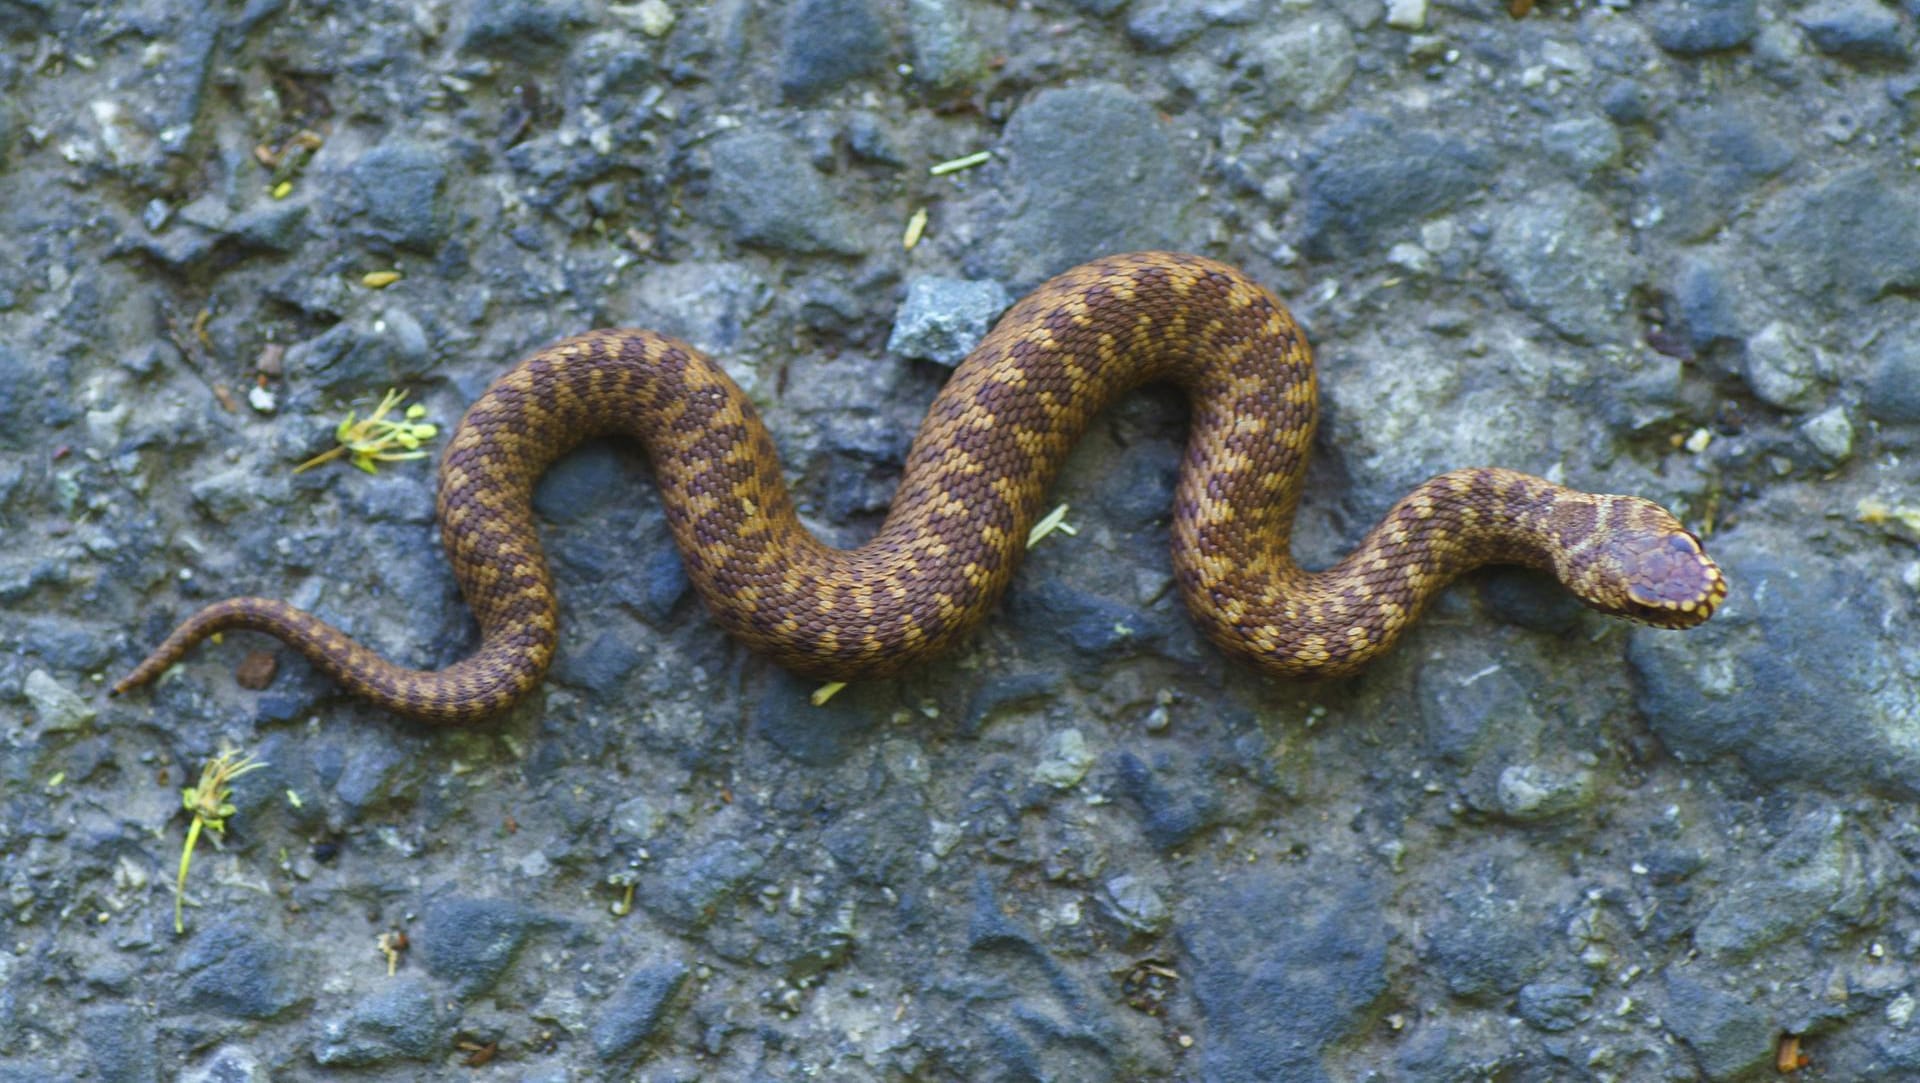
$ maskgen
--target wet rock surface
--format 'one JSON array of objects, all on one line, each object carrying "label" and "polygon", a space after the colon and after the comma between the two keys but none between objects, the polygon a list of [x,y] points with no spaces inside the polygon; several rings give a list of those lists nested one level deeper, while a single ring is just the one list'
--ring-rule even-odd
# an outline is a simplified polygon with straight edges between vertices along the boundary
[{"label": "wet rock surface", "polygon": [[[807,0],[785,5],[551,0],[425,5],[27,3],[0,5],[0,578],[0,864],[11,934],[0,957],[0,1079],[600,1078],[905,1080],[1762,1079],[1791,1034],[1821,1079],[1900,1079],[1920,1071],[1920,927],[1910,883],[1920,848],[1920,204],[1914,5],[1756,0],[1600,5],[1285,4],[1263,0]],[[561,651],[547,685],[503,719],[461,731],[411,725],[344,698],[308,663],[247,632],[202,648],[154,688],[111,700],[102,689],[188,612],[234,593],[289,599],[409,666],[457,661],[475,636],[437,542],[432,465],[464,407],[520,352],[595,325],[653,326],[715,353],[763,410],[807,521],[831,544],[857,544],[879,523],[926,404],[997,313],[1048,274],[1100,253],[1156,245],[1232,261],[1288,299],[1316,346],[1325,411],[1294,547],[1313,566],[1336,560],[1407,487],[1444,468],[1493,463],[1662,501],[1705,535],[1733,584],[1723,613],[1686,635],[1630,628],[1579,608],[1539,573],[1488,573],[1445,593],[1393,655],[1353,681],[1289,685],[1227,663],[1186,621],[1165,555],[1187,404],[1149,389],[1098,419],[1055,486],[1073,530],[1039,541],[997,615],[939,663],[829,700],[728,641],[691,597],[643,456],[621,440],[594,441],[554,468],[533,497],[562,601]],[[425,410],[427,460],[293,471],[393,387]],[[268,763],[233,783],[218,846],[204,830],[173,932],[183,790],[229,745]]]}]

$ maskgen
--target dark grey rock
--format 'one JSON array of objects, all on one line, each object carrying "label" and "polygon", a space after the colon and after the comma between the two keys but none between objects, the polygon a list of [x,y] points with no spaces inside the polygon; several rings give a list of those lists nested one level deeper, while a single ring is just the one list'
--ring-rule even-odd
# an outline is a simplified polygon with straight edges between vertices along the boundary
[{"label": "dark grey rock", "polygon": [[1658,143],[1647,180],[1648,194],[1660,211],[1659,230],[1683,242],[1701,240],[1721,229],[1742,206],[1746,195],[1793,163],[1795,153],[1792,145],[1780,136],[1775,118],[1755,119],[1742,106],[1721,105],[1679,112],[1670,126],[1676,137]]},{"label": "dark grey rock", "polygon": [[[329,395],[345,397],[353,402],[357,418],[364,418],[378,405],[379,397],[389,388],[402,388],[421,379],[432,367],[431,349],[425,333],[415,318],[396,308],[379,315],[366,315],[338,324],[316,337],[296,343],[288,349],[283,361],[287,371]],[[323,431],[330,437],[337,419],[327,419]]]},{"label": "dark grey rock", "polygon": [[219,920],[198,931],[190,930],[190,939],[175,968],[182,977],[177,992],[184,1007],[232,1018],[264,1020],[277,1017],[305,999],[292,980],[299,968],[280,943],[234,920]]},{"label": "dark grey rock", "polygon": [[1652,95],[1643,85],[1628,79],[1615,79],[1606,85],[1599,98],[1602,111],[1617,124],[1642,124],[1653,118]]},{"label": "dark grey rock", "polygon": [[1886,422],[1909,425],[1920,424],[1920,313],[1909,309],[1910,317],[1896,321],[1873,347],[1872,364],[1865,383],[1866,395],[1863,405],[1869,414]]},{"label": "dark grey rock", "polygon": [[469,998],[484,992],[500,981],[526,939],[542,921],[537,913],[510,900],[449,896],[435,900],[425,908],[421,927],[413,940],[420,949],[428,973],[452,985],[460,997]]},{"label": "dark grey rock", "polygon": [[1776,1030],[1765,1015],[1745,998],[1722,991],[1693,976],[1670,970],[1665,976],[1666,1008],[1660,1015],[1667,1027],[1691,1049],[1707,1081],[1738,1080],[1760,1070],[1774,1055]]},{"label": "dark grey rock", "polygon": [[1787,540],[1754,530],[1716,540],[1715,553],[1731,584],[1728,600],[1710,623],[1683,636],[1650,629],[1635,630],[1628,657],[1639,678],[1639,706],[1653,732],[1680,761],[1694,765],[1731,758],[1762,785],[1796,784],[1848,794],[1868,788],[1907,800],[1920,795],[1920,686],[1895,652],[1861,650],[1858,645],[1880,640],[1884,618],[1904,624],[1905,604],[1886,597],[1845,565],[1801,561],[1777,555],[1796,551]]},{"label": "dark grey rock", "polygon": [[1094,659],[1119,659],[1159,646],[1167,630],[1165,619],[1057,579],[1037,581],[1031,576],[1016,583],[1007,604],[1022,627],[1035,629],[1035,634],[1063,641],[1077,652]]},{"label": "dark grey rock", "polygon": [[[1193,901],[1179,908],[1176,931],[1193,960],[1192,988],[1209,1036],[1202,1048],[1202,1077],[1221,1083],[1266,1083],[1277,1080],[1318,1083],[1332,1078],[1319,1058],[1329,1046],[1368,1024],[1376,1000],[1387,990],[1387,937],[1378,890],[1365,877],[1346,872],[1333,884],[1296,871],[1244,873],[1197,891]],[[1282,913],[1289,919],[1276,926],[1273,915]]]},{"label": "dark grey rock", "polygon": [[1439,134],[1429,126],[1359,112],[1342,120],[1320,137],[1310,155],[1305,226],[1307,254],[1317,258],[1348,258],[1382,253],[1402,228],[1452,208],[1486,187],[1494,159],[1480,147]]},{"label": "dark grey rock", "polygon": [[1830,180],[1785,194],[1770,207],[1757,250],[1766,272],[1803,295],[1827,302],[1834,295],[1856,302],[1869,301],[1890,292],[1920,290],[1920,189],[1871,167],[1860,167],[1837,174]]},{"label": "dark grey rock", "polygon": [[1001,224],[989,255],[998,278],[1019,290],[1097,255],[1152,248],[1185,247],[1186,220],[1194,205],[1197,182],[1184,153],[1176,147],[1154,109],[1127,90],[1109,84],[1097,83],[1038,92],[1014,114],[1006,128],[1007,184],[1015,202],[1010,215]]},{"label": "dark grey rock", "polygon": [[364,1067],[399,1060],[421,1060],[431,1058],[446,1047],[433,992],[427,984],[416,979],[400,978],[387,982],[356,1004],[345,1017],[325,1023],[313,1048],[314,1061],[325,1067]]},{"label": "dark grey rock", "polygon": [[348,175],[361,212],[359,233],[376,241],[429,253],[436,250],[445,237],[448,224],[445,197],[448,166],[440,150],[411,140],[395,138],[364,153],[353,164]]},{"label": "dark grey rock", "polygon": [[1151,52],[1169,51],[1193,39],[1210,26],[1242,26],[1251,23],[1259,15],[1259,5],[1253,0],[1136,0],[1127,20],[1128,35],[1135,44]]},{"label": "dark grey rock", "polygon": [[1577,116],[1546,126],[1541,133],[1542,148],[1550,159],[1577,179],[1584,180],[1601,171],[1617,165],[1621,158],[1622,146],[1617,130],[1607,119],[1599,116]]},{"label": "dark grey rock", "polygon": [[134,1009],[124,1005],[109,1005],[87,1013],[81,1018],[79,1030],[88,1050],[93,1074],[90,1078],[106,1083],[154,1083],[157,1077],[154,1055],[154,1027]]},{"label": "dark grey rock", "polygon": [[799,253],[857,254],[864,250],[851,219],[799,145],[774,132],[740,128],[715,138],[710,145],[712,174],[702,213],[729,231],[737,242]]},{"label": "dark grey rock", "polygon": [[1150,842],[1162,851],[1174,849],[1190,841],[1218,821],[1220,805],[1210,792],[1184,786],[1178,780],[1184,775],[1157,757],[1154,763],[1130,751],[1120,753],[1115,762],[1118,790],[1129,798],[1141,817],[1143,831]]},{"label": "dark grey rock", "polygon": [[752,712],[752,733],[768,741],[793,761],[815,768],[836,765],[869,745],[891,711],[891,698],[884,684],[861,681],[844,689],[823,706],[814,707],[808,697],[818,682],[806,682],[783,671],[773,671],[760,693]]},{"label": "dark grey rock", "polygon": [[779,85],[789,100],[806,101],[859,78],[879,72],[884,68],[888,46],[887,30],[868,0],[799,0],[787,8],[779,66]]},{"label": "dark grey rock", "polygon": [[1440,899],[1427,926],[1428,955],[1433,967],[1454,995],[1471,1000],[1496,1002],[1513,995],[1543,970],[1553,947],[1553,930],[1537,909],[1547,903],[1512,880],[1495,873],[1491,884],[1481,883],[1479,877],[1470,877]]},{"label": "dark grey rock", "polygon": [[1501,216],[1486,254],[1510,299],[1570,339],[1580,342],[1608,341],[1622,336],[1622,313],[1637,273],[1629,246],[1604,203],[1573,188],[1556,188],[1533,192],[1525,203]]},{"label": "dark grey rock", "polygon": [[905,9],[906,22],[913,49],[913,77],[918,82],[941,91],[956,90],[973,84],[986,74],[988,58],[984,47],[968,21],[965,7],[951,0],[908,0]]},{"label": "dark grey rock", "polygon": [[582,522],[607,504],[610,494],[618,491],[628,480],[628,470],[621,452],[610,440],[594,440],[586,443],[551,466],[535,485],[532,504],[540,516],[554,523],[565,524]]},{"label": "dark grey rock", "polygon": [[1692,56],[1736,48],[1750,41],[1760,28],[1756,0],[1665,0],[1652,14],[1652,31],[1655,42],[1662,48],[1677,55]]},{"label": "dark grey rock", "polygon": [[664,621],[670,617],[678,604],[691,590],[691,584],[678,550],[672,545],[664,542],[643,558],[642,574],[643,612],[657,622]]},{"label": "dark grey rock", "polygon": [[959,363],[987,333],[1013,300],[999,282],[928,276],[911,280],[906,298],[898,311],[887,345],[888,351],[902,356],[930,360],[951,366]]},{"label": "dark grey rock", "polygon": [[1868,0],[1822,0],[1799,11],[1795,18],[1815,47],[1822,53],[1852,62],[1906,62],[1910,57],[1910,47],[1906,42],[1898,14],[1886,5]]},{"label": "dark grey rock", "polygon": [[1529,1025],[1544,1032],[1557,1033],[1572,1029],[1589,1018],[1594,991],[1591,985],[1560,982],[1540,982],[1526,985],[1519,990],[1515,1000],[1515,1012]]},{"label": "dark grey rock", "polygon": [[1068,0],[1069,4],[1076,10],[1084,14],[1097,17],[1107,17],[1119,11],[1128,4],[1130,0]]},{"label": "dark grey rock", "polygon": [[1703,352],[1744,339],[1748,325],[1740,312],[1737,287],[1720,259],[1708,254],[1691,254],[1681,262],[1671,290],[1675,311],[1688,343],[1696,352]]},{"label": "dark grey rock", "polygon": [[657,1032],[666,1020],[668,1008],[690,974],[688,967],[679,961],[669,961],[641,967],[633,972],[619,990],[608,1001],[589,1034],[595,1050],[603,1060],[613,1060],[633,1056]]},{"label": "dark grey rock", "polygon": [[496,3],[479,4],[472,8],[460,42],[462,50],[509,60],[526,60],[528,55],[550,57],[564,50],[568,43],[570,28],[583,20],[577,0],[501,0]]},{"label": "dark grey rock", "polygon": [[719,917],[722,907],[748,884],[764,865],[768,856],[763,846],[751,846],[731,838],[720,838],[693,852],[662,861],[647,878],[639,897],[649,912],[686,929],[702,929]]},{"label": "dark grey rock", "polygon": [[1763,864],[1728,870],[1744,874],[1713,892],[1711,905],[1694,930],[1694,944],[1710,958],[1726,963],[1743,963],[1768,948],[1796,936],[1827,935],[1857,923],[1874,905],[1876,896],[1888,888],[1883,878],[1872,872],[1869,859],[1841,812],[1816,811],[1802,818],[1786,836],[1768,850]]},{"label": "dark grey rock", "polygon": [[552,675],[561,682],[589,690],[599,700],[610,703],[622,701],[621,692],[623,682],[643,660],[643,655],[625,634],[604,629],[583,647],[570,647],[564,642],[559,646]]}]

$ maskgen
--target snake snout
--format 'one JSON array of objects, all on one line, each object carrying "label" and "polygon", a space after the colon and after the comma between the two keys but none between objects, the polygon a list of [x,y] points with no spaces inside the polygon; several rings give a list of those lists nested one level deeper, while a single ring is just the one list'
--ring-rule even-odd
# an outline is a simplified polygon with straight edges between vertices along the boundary
[{"label": "snake snout", "polygon": [[1726,595],[1726,582],[1716,563],[1706,554],[1696,536],[1678,527],[1659,536],[1628,535],[1610,546],[1624,583],[1628,605],[1620,615],[1656,626],[1671,628],[1694,627],[1710,618]]}]

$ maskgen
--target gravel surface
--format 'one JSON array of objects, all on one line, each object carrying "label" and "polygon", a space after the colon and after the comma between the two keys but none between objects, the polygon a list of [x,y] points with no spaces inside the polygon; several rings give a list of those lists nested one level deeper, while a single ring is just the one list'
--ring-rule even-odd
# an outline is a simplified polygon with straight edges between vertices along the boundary
[{"label": "gravel surface", "polygon": [[[0,1080],[987,1080],[1732,1080],[1771,1078],[1796,1041],[1813,1080],[1920,1078],[1920,636],[1920,91],[1915,0],[1548,0],[1519,20],[1488,0],[849,0],[70,3],[0,0],[0,797],[0,866],[12,932],[0,957]],[[1585,612],[1535,574],[1486,572],[1452,588],[1399,650],[1358,680],[1298,686],[1243,672],[1198,639],[1170,587],[1167,516],[1185,409],[1170,391],[1137,394],[1095,426],[1057,487],[1076,532],[1043,541],[995,618],[936,666],[809,706],[810,688],[729,643],[691,597],[642,458],[625,443],[594,443],[553,470],[536,494],[563,603],[562,656],[541,692],[491,726],[437,732],[351,702],[294,655],[239,633],[124,701],[102,689],[196,606],[239,592],[293,600],[412,666],[458,659],[475,635],[437,544],[431,460],[291,472],[394,386],[445,431],[496,372],[532,346],[599,324],[650,325],[712,350],[765,409],[809,523],[835,544],[858,543],[880,520],[917,423],[952,364],[1012,297],[1087,256],[1156,245],[1235,262],[1288,298],[1319,348],[1325,415],[1297,547],[1310,564],[1334,560],[1411,484],[1450,466],[1503,465],[1664,502],[1702,529],[1733,583],[1723,614],[1687,635],[1638,630]],[[176,935],[173,884],[189,819],[180,793],[228,745],[268,764],[234,781],[223,835],[202,834]]]}]

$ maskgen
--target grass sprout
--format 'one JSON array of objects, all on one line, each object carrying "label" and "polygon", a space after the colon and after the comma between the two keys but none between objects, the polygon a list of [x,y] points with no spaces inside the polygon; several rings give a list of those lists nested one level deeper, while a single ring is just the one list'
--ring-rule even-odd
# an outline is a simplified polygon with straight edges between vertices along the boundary
[{"label": "grass sprout", "polygon": [[437,425],[418,420],[428,412],[423,405],[416,403],[407,407],[400,419],[391,419],[387,416],[407,396],[405,391],[389,390],[377,408],[366,419],[358,419],[351,410],[335,430],[337,446],[299,465],[293,472],[300,473],[342,456],[349,456],[354,466],[370,474],[375,474],[379,463],[425,458],[428,453],[420,448],[423,443],[438,434]]},{"label": "grass sprout", "polygon": [[233,748],[225,748],[204,766],[198,785],[182,788],[182,805],[193,815],[181,854],[175,896],[174,925],[177,935],[184,932],[183,910],[185,898],[185,886],[192,856],[203,829],[224,835],[226,820],[238,811],[230,802],[232,780],[265,766],[250,754],[242,756]]}]

